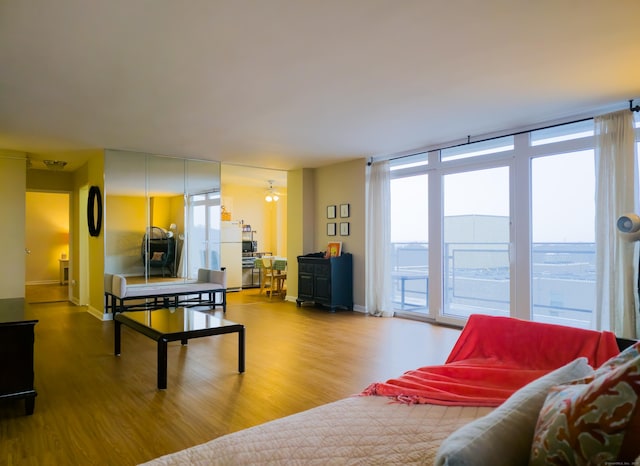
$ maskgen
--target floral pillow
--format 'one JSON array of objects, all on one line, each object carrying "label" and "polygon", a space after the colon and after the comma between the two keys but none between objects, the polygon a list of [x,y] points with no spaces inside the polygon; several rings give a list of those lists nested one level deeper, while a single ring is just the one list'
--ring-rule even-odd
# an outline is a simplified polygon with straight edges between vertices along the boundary
[{"label": "floral pillow", "polygon": [[564,464],[573,465],[602,464],[615,461],[629,461],[631,465],[640,452],[640,400],[640,342],[610,360],[598,369],[594,376],[552,388],[539,415],[531,450],[530,465]]},{"label": "floral pillow", "polygon": [[610,359],[599,367],[594,372],[590,377],[594,378],[594,379],[611,371],[635,358],[637,358],[640,354],[640,342],[633,345],[614,357]]}]

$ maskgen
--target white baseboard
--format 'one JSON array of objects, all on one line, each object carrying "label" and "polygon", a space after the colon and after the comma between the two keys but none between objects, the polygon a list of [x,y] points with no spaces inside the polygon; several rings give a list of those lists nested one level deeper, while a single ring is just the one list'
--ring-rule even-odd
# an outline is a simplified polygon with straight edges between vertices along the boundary
[{"label": "white baseboard", "polygon": [[112,320],[112,317],[111,313],[109,313],[103,312],[91,306],[87,306],[87,312],[91,315],[97,318],[102,321],[107,321]]},{"label": "white baseboard", "polygon": [[[362,313],[366,313],[367,312],[365,307],[360,305],[355,305],[354,303],[353,310],[353,311]],[[296,303],[297,297],[289,295],[288,294],[285,298],[286,301],[292,302]]]},{"label": "white baseboard", "polygon": [[36,281],[33,281],[25,282],[25,285],[44,285],[55,284],[59,284],[59,280],[40,280]]}]

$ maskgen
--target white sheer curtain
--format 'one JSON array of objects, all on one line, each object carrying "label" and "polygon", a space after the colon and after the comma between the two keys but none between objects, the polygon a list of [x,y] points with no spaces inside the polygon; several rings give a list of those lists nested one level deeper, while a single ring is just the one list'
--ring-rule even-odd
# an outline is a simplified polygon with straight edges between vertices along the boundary
[{"label": "white sheer curtain", "polygon": [[622,214],[638,212],[638,184],[633,115],[628,109],[595,118],[596,148],[595,152],[596,180],[596,301],[593,324],[596,329],[613,331],[618,336],[628,338],[638,338],[638,300],[637,296],[638,278],[638,243],[625,241],[617,232],[616,225],[617,220]]},{"label": "white sheer curtain", "polygon": [[392,296],[390,243],[390,170],[388,161],[374,163],[369,167],[367,189],[366,250],[366,307],[369,314],[377,316],[393,317]]}]

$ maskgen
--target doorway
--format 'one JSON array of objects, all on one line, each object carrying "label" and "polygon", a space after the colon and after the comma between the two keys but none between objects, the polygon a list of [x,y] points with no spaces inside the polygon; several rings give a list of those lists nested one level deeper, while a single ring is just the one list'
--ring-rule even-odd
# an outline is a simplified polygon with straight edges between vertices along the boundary
[{"label": "doorway", "polygon": [[285,260],[287,255],[287,171],[222,164],[221,169],[221,209],[224,213],[222,225],[226,224],[230,231],[238,230],[230,236],[236,236],[237,246],[233,249],[233,241],[225,246],[226,251],[221,250],[222,264],[227,268],[228,278],[230,269],[240,268],[241,276],[236,283],[236,288],[260,288],[261,269],[255,266],[255,259],[265,256],[275,256]]},{"label": "doorway", "polygon": [[25,246],[26,250],[25,265],[25,298],[28,303],[56,302],[69,300],[70,224],[70,193],[64,192],[53,192],[27,191],[25,202]]}]

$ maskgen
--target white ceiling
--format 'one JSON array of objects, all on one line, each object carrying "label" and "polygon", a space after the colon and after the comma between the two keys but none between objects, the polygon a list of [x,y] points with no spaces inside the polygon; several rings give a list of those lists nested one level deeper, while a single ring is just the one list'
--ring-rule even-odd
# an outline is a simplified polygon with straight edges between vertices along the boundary
[{"label": "white ceiling", "polygon": [[284,169],[319,166],[356,158],[393,154],[507,129],[518,128],[627,105],[627,100],[640,97],[640,43],[637,26],[640,15],[640,1],[474,0],[45,0],[0,0],[0,148],[30,152],[34,158],[51,158],[51,154],[97,148],[115,148],[222,161],[238,165]]}]

